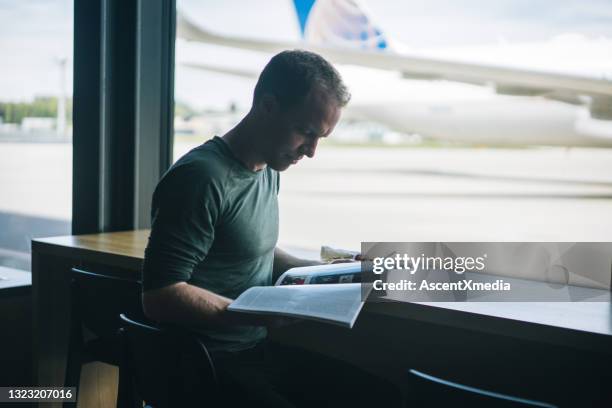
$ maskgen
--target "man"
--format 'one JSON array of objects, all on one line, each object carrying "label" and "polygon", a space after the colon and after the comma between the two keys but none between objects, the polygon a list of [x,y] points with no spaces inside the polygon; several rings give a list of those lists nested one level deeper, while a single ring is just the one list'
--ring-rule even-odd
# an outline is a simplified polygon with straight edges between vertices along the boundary
[{"label": "man", "polygon": [[270,285],[275,277],[292,267],[311,265],[320,263],[296,258],[277,248],[279,173],[296,164],[304,157],[314,157],[318,142],[333,131],[350,96],[337,71],[321,57],[307,51],[284,51],[273,57],[263,70],[256,85],[251,109],[238,125],[221,137],[217,137],[192,150],[175,163],[158,184],[153,197],[152,210],[152,228],[143,268],[143,304],[146,314],[154,320],[191,326],[201,332],[226,387],[243,391],[249,401],[255,401],[270,406],[293,406],[275,382],[292,374],[273,372],[279,360],[295,357],[297,352],[271,351],[266,342],[266,326],[278,324],[277,319],[228,312],[227,306],[248,287]]}]

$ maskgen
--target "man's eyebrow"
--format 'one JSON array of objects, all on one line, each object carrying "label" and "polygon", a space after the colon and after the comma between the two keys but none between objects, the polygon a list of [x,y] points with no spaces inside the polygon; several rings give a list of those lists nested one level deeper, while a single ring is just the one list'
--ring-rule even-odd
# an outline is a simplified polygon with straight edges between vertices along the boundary
[{"label": "man's eyebrow", "polygon": [[301,126],[302,129],[306,131],[314,133],[319,136],[322,137],[326,136],[323,130],[318,128],[315,126],[306,124],[306,125]]},{"label": "man's eyebrow", "polygon": [[333,127],[331,127],[325,132],[324,133],[322,129],[319,134],[319,136],[324,138],[330,135],[333,130]]},{"label": "man's eyebrow", "polygon": [[320,137],[326,137],[333,131],[333,127],[331,127],[326,130],[324,129],[320,129],[316,128],[314,129],[319,136]]}]

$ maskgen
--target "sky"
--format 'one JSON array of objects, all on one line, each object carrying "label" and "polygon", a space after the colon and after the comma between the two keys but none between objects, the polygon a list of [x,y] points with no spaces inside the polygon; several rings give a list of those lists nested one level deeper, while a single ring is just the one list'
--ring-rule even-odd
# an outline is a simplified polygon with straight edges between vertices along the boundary
[{"label": "sky", "polygon": [[[612,37],[612,3],[608,0],[436,0],[422,1],[361,0],[363,4],[379,27],[391,38],[415,49],[445,48],[470,45],[543,41],[566,33],[578,33],[591,37]],[[0,0],[0,101],[30,100],[37,95],[56,95],[59,91],[59,70],[56,60],[61,57],[68,56],[68,92],[71,92],[73,13],[71,0]],[[232,100],[243,106],[249,102],[253,81],[199,71],[181,66],[179,61],[186,60],[260,69],[270,56],[180,41],[177,45],[176,98],[187,102],[197,108],[226,108]],[[299,39],[299,30],[291,0],[260,0],[256,2],[237,0],[212,1],[194,0],[177,0],[178,8],[198,24],[216,32],[233,35],[294,41]]]},{"label": "sky", "polygon": [[60,90],[60,71],[57,59],[68,56],[67,89],[70,95],[72,89],[73,15],[72,0],[0,0],[0,101],[27,101],[38,95],[57,95]]}]

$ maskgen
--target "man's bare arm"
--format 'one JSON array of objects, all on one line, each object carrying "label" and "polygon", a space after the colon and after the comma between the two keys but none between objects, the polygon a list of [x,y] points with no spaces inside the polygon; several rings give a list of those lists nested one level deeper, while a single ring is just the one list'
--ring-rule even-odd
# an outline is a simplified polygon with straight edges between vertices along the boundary
[{"label": "man's bare arm", "polygon": [[196,328],[205,328],[234,325],[274,325],[270,318],[247,314],[229,312],[227,308],[233,300],[185,282],[180,282],[169,286],[144,292],[142,298],[144,311],[147,317],[162,323],[169,323]]},{"label": "man's bare arm", "polygon": [[[169,286],[144,292],[142,298],[144,310],[147,317],[160,322],[176,324],[196,328],[202,328],[235,325],[256,325],[275,326],[279,324],[274,318],[241,313],[234,313],[226,310],[232,300],[205,289],[184,282],[180,282]],[[273,279],[275,280],[287,270],[294,267],[324,264],[315,260],[306,260],[293,256],[279,248],[275,248],[273,268]]]},{"label": "man's bare arm", "polygon": [[274,252],[273,273],[273,283],[277,280],[280,275],[289,269],[296,267],[319,265],[325,264],[323,262],[315,260],[307,260],[296,257],[277,247],[276,247]]}]

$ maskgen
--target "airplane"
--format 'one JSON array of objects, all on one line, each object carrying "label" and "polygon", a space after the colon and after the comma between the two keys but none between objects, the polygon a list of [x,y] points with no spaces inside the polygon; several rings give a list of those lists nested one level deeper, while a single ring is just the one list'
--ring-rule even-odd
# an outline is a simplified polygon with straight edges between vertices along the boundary
[{"label": "airplane", "polygon": [[[506,45],[498,48],[478,47],[428,51],[414,50],[388,37],[371,19],[363,6],[355,0],[295,0],[294,4],[302,36],[301,42],[263,40],[216,34],[198,25],[179,11],[177,15],[177,36],[184,40],[268,53],[299,48],[319,53],[336,65],[351,90],[353,98],[347,109],[348,116],[378,122],[396,131],[441,140],[479,145],[518,146],[532,145],[612,147],[612,40],[602,38],[594,40],[578,36],[562,36],[545,43]],[[258,71],[185,61],[184,66],[256,79]]]}]

